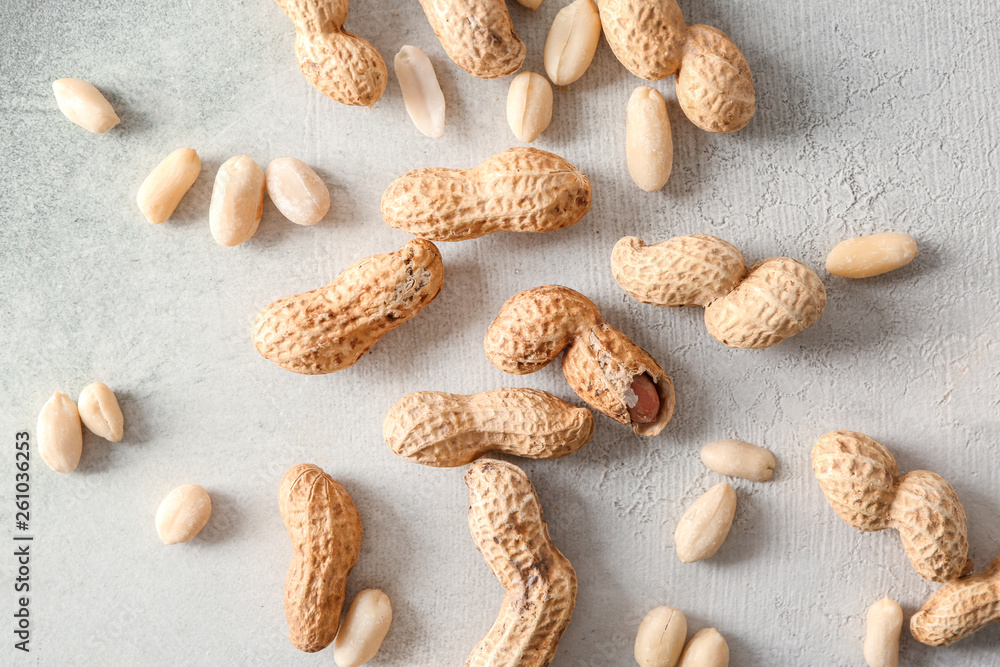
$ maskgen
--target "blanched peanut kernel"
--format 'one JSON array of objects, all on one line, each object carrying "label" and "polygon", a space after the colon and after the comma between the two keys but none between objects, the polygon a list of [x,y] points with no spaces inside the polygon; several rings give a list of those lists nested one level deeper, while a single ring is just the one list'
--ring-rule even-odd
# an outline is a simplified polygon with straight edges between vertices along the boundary
[{"label": "blanched peanut kernel", "polygon": [[203,487],[195,484],[185,484],[173,490],[161,501],[156,514],[155,521],[158,534],[163,543],[169,545],[186,542],[194,538],[206,524],[211,514],[211,499]]},{"label": "blanched peanut kernel", "polygon": [[56,392],[44,405],[38,417],[37,428],[38,450],[45,463],[58,473],[69,473],[77,468],[82,452],[82,430],[79,412],[75,403],[65,394]]},{"label": "blanched peanut kernel", "polygon": [[195,150],[188,148],[179,148],[171,153],[159,163],[143,182],[138,191],[137,200],[140,210],[150,223],[159,224],[169,219],[181,200],[196,180],[201,170],[201,162]]},{"label": "blanched peanut kernel", "polygon": [[672,134],[665,100],[657,90],[646,86],[640,86],[634,90],[628,102],[626,114],[626,145],[628,169],[635,184],[647,192],[657,191],[665,185],[671,173],[673,155]]},{"label": "blanched peanut kernel", "polygon": [[722,635],[714,628],[706,628],[696,633],[686,645],[677,667],[727,667],[729,663],[729,647]]},{"label": "blanched peanut kernel", "polygon": [[674,667],[682,651],[687,631],[686,619],[683,613],[670,607],[662,606],[652,609],[643,619],[638,630],[634,647],[634,658],[640,667]]},{"label": "blanched peanut kernel", "polygon": [[863,653],[867,664],[871,667],[897,667],[898,663],[899,638],[903,621],[903,613],[900,605],[886,596],[872,605],[868,610],[866,622],[866,633],[863,649]]},{"label": "blanched peanut kernel", "polygon": [[331,203],[329,190],[320,177],[304,162],[295,158],[287,157],[274,159],[268,166],[265,175],[267,192],[275,206],[287,219],[296,224],[305,226],[316,224],[327,214]]},{"label": "blanched peanut kernel", "polygon": [[245,155],[239,155],[228,160],[220,167],[215,180],[209,214],[210,229],[214,239],[223,246],[236,246],[250,239],[257,230],[262,212],[265,184],[264,172],[253,159]]},{"label": "blanched peanut kernel", "polygon": [[120,119],[111,105],[98,89],[89,82],[73,78],[66,78],[53,81],[53,89],[59,109],[66,117],[76,124],[93,133],[101,134],[106,132],[119,123]]},{"label": "blanched peanut kernel", "polygon": [[346,614],[337,636],[334,651],[334,659],[338,667],[358,667],[370,661],[378,652],[391,624],[392,612],[390,601],[385,593],[376,589],[366,589],[356,595]]},{"label": "blanched peanut kernel", "polygon": [[528,72],[522,72],[513,79],[510,86],[506,106],[508,123],[517,138],[522,142],[531,143],[546,129],[551,121],[553,106],[553,94],[549,82],[539,74]]},{"label": "blanched peanut kernel", "polygon": [[676,551],[680,560],[686,564],[710,557],[715,554],[725,540],[730,530],[735,513],[737,497],[732,487],[726,482],[721,482],[710,489],[691,505],[682,517],[674,533]]},{"label": "blanched peanut kernel", "polygon": [[446,103],[432,64],[424,52],[416,47],[405,44],[394,58],[394,70],[399,81],[406,109],[412,121],[423,134],[431,138],[440,138],[444,134]]},{"label": "blanched peanut kernel", "polygon": [[734,439],[724,439],[709,443],[702,448],[700,457],[704,465],[715,472],[724,475],[738,477],[759,482],[768,480],[772,477],[776,464],[773,454],[764,448]]},{"label": "blanched peanut kernel", "polygon": [[593,0],[576,0],[557,13],[547,37],[544,50],[544,65],[547,74],[552,83],[558,86],[568,85],[581,77],[589,67],[596,51],[601,33],[601,23],[598,9]]},{"label": "blanched peanut kernel", "polygon": [[826,271],[838,276],[850,278],[862,278],[874,276],[897,269],[911,262],[919,254],[915,240],[906,234],[891,232],[886,232],[847,240],[835,246],[828,256],[826,262]]},{"label": "blanched peanut kernel", "polygon": [[123,415],[116,397],[110,388],[100,382],[95,382],[85,387],[81,393],[78,404],[79,414],[84,425],[96,435],[112,442],[119,442],[123,434]]}]

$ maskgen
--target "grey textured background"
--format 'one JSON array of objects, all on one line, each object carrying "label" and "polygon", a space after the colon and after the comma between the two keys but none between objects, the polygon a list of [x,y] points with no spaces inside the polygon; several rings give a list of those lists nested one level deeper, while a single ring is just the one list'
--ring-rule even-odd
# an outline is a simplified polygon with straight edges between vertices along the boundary
[{"label": "grey textured background", "polygon": [[[539,387],[576,402],[556,366],[519,378],[494,370],[482,351],[483,332],[505,299],[523,289],[558,281],[593,297],[609,321],[650,351],[675,379],[677,415],[661,436],[645,440],[601,415],[593,441],[568,459],[523,463],[541,496],[554,540],[577,568],[581,586],[575,615],[560,647],[557,665],[629,665],[638,620],[654,605],[682,608],[692,630],[716,626],[730,642],[734,665],[859,665],[866,606],[888,593],[911,615],[936,587],[912,572],[895,533],[861,534],[834,516],[812,476],[808,452],[818,436],[837,427],[862,431],[886,443],[904,469],[933,469],[955,484],[969,517],[971,553],[980,569],[1000,552],[1000,476],[998,272],[1000,21],[992,0],[909,3],[682,0],[687,20],[721,27],[741,46],[755,75],[759,111],[749,126],[733,136],[712,136],[695,129],[677,109],[670,80],[653,84],[667,96],[674,128],[675,170],[664,191],[647,195],[632,185],[624,165],[624,107],[638,81],[619,65],[604,40],[586,77],[557,94],[553,123],[534,145],[564,155],[591,176],[595,194],[591,214],[571,229],[539,236],[503,234],[441,247],[448,271],[443,292],[417,319],[391,333],[354,367],[329,376],[297,377],[259,358],[248,338],[255,312],[278,297],[323,285],[361,256],[398,249],[409,237],[380,220],[379,194],[396,175],[421,166],[468,167],[516,143],[504,120],[507,81],[474,80],[447,59],[415,1],[355,2],[346,27],[373,41],[388,62],[404,42],[424,48],[437,70],[449,107],[445,138],[427,140],[408,121],[394,75],[376,109],[342,108],[307,86],[293,57],[294,28],[274,2],[7,2],[0,5],[0,407],[0,619],[0,658],[43,664],[333,664],[331,650],[309,659],[289,646],[282,609],[282,584],[291,551],[277,508],[278,481],[291,464],[314,461],[347,486],[363,517],[366,536],[347,593],[378,586],[392,597],[395,620],[376,665],[459,665],[493,620],[503,593],[468,536],[463,471],[425,468],[396,459],[380,440],[381,418],[402,394],[425,389],[470,393],[504,385]],[[686,233],[714,233],[737,244],[751,261],[787,253],[820,269],[830,248],[845,237],[885,230],[910,232],[922,248],[916,262],[892,274],[853,283],[824,273],[830,304],[815,327],[769,351],[728,350],[706,334],[698,310],[662,310],[633,302],[617,287],[607,266],[612,245],[624,234],[651,242]],[[87,434],[79,471],[60,477],[33,457],[32,654],[12,651],[13,440],[56,389],[73,396],[96,378],[115,388],[126,416],[125,441],[112,445]],[[268,201],[257,236],[234,250],[215,245],[206,215],[215,171],[224,160],[244,152],[260,162],[293,155],[313,165],[330,186],[334,204],[326,220],[308,229],[286,223]],[[697,461],[703,442],[733,436],[770,447],[780,460],[773,482],[734,482],[740,501],[732,534],[714,559],[684,566],[672,554],[672,530],[686,506],[720,478]],[[182,145],[198,150],[204,171],[169,223],[153,227],[141,217],[133,200],[141,180],[164,155]],[[195,542],[168,548],[158,542],[152,516],[166,492],[187,481],[203,484],[213,496],[214,516]],[[90,80],[111,99],[123,123],[105,136],[90,135],[58,113],[49,84],[66,75]],[[901,662],[912,665],[998,665],[1000,628],[992,627],[951,649],[927,649],[904,632]],[[536,13],[512,4],[514,25],[529,47],[526,69],[541,72],[544,37],[563,0],[546,0]]]}]

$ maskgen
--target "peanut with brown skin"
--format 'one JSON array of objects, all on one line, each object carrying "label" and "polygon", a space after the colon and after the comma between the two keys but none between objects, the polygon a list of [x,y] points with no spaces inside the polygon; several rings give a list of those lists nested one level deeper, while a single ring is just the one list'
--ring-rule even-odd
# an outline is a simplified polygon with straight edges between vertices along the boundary
[{"label": "peanut with brown skin", "polygon": [[952,486],[937,474],[926,471],[912,471],[899,478],[896,461],[885,447],[866,435],[850,431],[833,431],[818,439],[812,451],[813,470],[829,503],[842,519],[859,530],[872,531],[894,528],[898,530],[908,557],[919,575],[931,581],[948,582],[971,571],[972,562],[968,557],[967,524],[966,515]]},{"label": "peanut with brown skin", "polygon": [[932,646],[949,646],[971,635],[991,623],[1000,622],[1000,557],[997,557],[985,571],[957,579],[940,588],[911,618],[910,627],[913,637],[924,644]]},{"label": "peanut with brown skin", "polygon": [[671,419],[675,402],[673,384],[668,375],[652,357],[622,333],[605,322],[595,304],[579,292],[557,285],[549,285],[524,291],[510,298],[504,305],[488,329],[484,343],[487,355],[493,365],[506,372],[518,375],[532,373],[549,364],[565,349],[562,365],[567,382],[582,399],[602,413],[633,428],[640,435],[652,436],[658,434]]},{"label": "peanut with brown skin", "polygon": [[426,16],[449,58],[473,76],[489,79],[504,77],[517,71],[523,62],[526,51],[525,43],[515,34],[505,0],[419,0]]},{"label": "peanut with brown skin", "polygon": [[507,592],[494,624],[468,657],[466,667],[543,667],[551,662],[573,613],[577,591],[576,573],[569,561],[552,543],[537,494],[526,474],[514,464],[492,459],[482,459],[471,465],[464,476],[470,492],[469,527],[478,550]]}]

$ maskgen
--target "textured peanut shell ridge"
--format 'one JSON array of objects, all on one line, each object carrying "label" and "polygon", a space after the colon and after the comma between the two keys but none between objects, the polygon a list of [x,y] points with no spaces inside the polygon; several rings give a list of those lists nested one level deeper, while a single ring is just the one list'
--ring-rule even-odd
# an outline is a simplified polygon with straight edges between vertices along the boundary
[{"label": "textured peanut shell ridge", "polygon": [[375,104],[383,94],[387,81],[387,70],[383,59],[374,46],[364,39],[341,28],[349,10],[347,0],[276,0],[296,25],[296,53],[300,68],[307,81],[325,95],[345,105],[370,107]]},{"label": "textured peanut shell ridge", "polygon": [[439,250],[429,240],[413,239],[396,252],[370,256],[358,261],[325,287],[279,299],[260,311],[252,328],[252,337],[255,347],[261,355],[288,370],[304,374],[323,374],[349,367],[388,332],[412,318],[435,298],[442,287],[444,270]]},{"label": "textured peanut shell ridge", "polygon": [[660,80],[674,74],[680,65],[686,38],[684,18],[676,0],[597,0],[604,35],[619,61],[634,75],[647,80]]},{"label": "textured peanut shell ridge", "polygon": [[509,463],[491,459],[481,459],[470,466],[464,478],[470,492],[469,526],[477,548],[506,591],[499,614],[490,630],[476,646],[465,663],[467,667],[540,667],[549,664],[556,652],[560,639],[570,622],[577,594],[577,578],[573,567],[551,541],[540,503],[533,486],[521,469]]},{"label": "textured peanut shell ridge", "polygon": [[895,460],[882,444],[863,434],[844,430],[829,432],[820,438],[814,445],[811,456],[814,473],[830,505],[842,519],[855,528],[865,531],[879,531],[891,526],[890,511],[898,485],[898,468]]},{"label": "textured peanut shell ridge", "polygon": [[289,625],[289,640],[297,648],[306,652],[316,652],[326,647],[335,639],[339,626],[347,578],[359,556],[362,533],[362,523],[358,512],[346,490],[315,465],[300,464],[291,468],[282,479],[279,492],[279,504],[282,517],[294,550],[293,558],[287,574],[284,601],[286,618]]},{"label": "textured peanut shell ridge", "polygon": [[910,627],[913,637],[926,645],[942,647],[951,645],[971,635],[989,624],[1000,621],[1000,556],[983,572],[956,579],[939,589],[911,618]]},{"label": "textured peanut shell ridge", "polygon": [[515,33],[506,4],[503,0],[419,0],[431,25],[447,54],[453,61],[473,76],[489,79],[503,77],[515,72],[520,68],[526,53],[526,46]]},{"label": "textured peanut shell ridge", "polygon": [[591,439],[594,428],[593,414],[587,409],[575,407],[546,392],[533,389],[500,388],[472,395],[461,395],[430,391],[412,393],[399,400],[388,413],[383,423],[383,438],[395,454],[425,465],[448,467],[464,465],[489,452],[499,452],[530,458],[558,458],[574,452]]},{"label": "textured peanut shell ridge", "polygon": [[800,332],[818,320],[826,305],[826,291],[818,275],[802,262],[785,257],[766,259],[751,266],[745,278],[732,292],[709,305],[705,311],[705,323],[711,335],[728,347],[758,349],[769,348]]},{"label": "textured peanut shell ridge", "polygon": [[506,301],[487,331],[484,343],[487,356],[493,365],[504,372],[520,375],[535,372],[550,363],[576,336],[603,321],[595,304],[585,296],[571,289],[556,284],[526,290],[517,294]]},{"label": "textured peanut shell ridge", "polygon": [[642,240],[635,237],[625,237],[617,242],[612,252],[611,265],[615,279],[625,292],[640,302],[662,307],[708,306],[734,289],[746,273],[746,264],[742,253],[731,243],[710,235],[695,234],[677,237],[648,246]]},{"label": "textured peanut shell ridge", "polygon": [[592,187],[587,177],[567,160],[552,153],[529,147],[515,147],[502,152],[471,169],[422,168],[411,171],[394,180],[382,195],[382,217],[390,226],[433,241],[457,241],[473,239],[498,231],[535,232],[555,231],[575,224],[590,210]]},{"label": "textured peanut shell ridge", "polygon": [[970,571],[972,566],[968,556],[967,525],[966,515],[954,489],[949,483],[936,473],[925,471],[912,471],[902,477],[890,510],[891,526],[899,531],[906,552],[915,570],[926,579],[937,582],[948,582]]},{"label": "textured peanut shell ridge", "polygon": [[732,40],[722,31],[706,25],[694,25],[687,28],[686,39],[682,58],[676,79],[676,93],[679,104],[687,117],[701,129],[712,132],[727,133],[739,130],[751,120],[756,108],[752,74],[745,58]]}]

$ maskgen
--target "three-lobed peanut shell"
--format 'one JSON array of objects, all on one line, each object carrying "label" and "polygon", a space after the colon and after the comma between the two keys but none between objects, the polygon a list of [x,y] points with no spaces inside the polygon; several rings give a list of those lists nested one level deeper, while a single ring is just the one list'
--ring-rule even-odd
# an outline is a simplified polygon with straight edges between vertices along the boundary
[{"label": "three-lobed peanut shell", "polygon": [[388,332],[413,318],[438,295],[443,283],[444,269],[438,249],[429,240],[413,239],[396,252],[370,256],[356,262],[327,286],[274,301],[259,313],[252,327],[252,339],[257,350],[265,358],[290,371],[305,374],[325,374],[351,366]]},{"label": "three-lobed peanut shell", "polygon": [[503,0],[419,0],[430,24],[449,58],[472,76],[489,79],[504,77],[517,71],[523,62],[526,51],[525,43],[516,35],[506,4]]},{"label": "three-lobed peanut shell", "polygon": [[692,25],[687,28],[682,57],[676,77],[676,93],[679,105],[687,117],[701,129],[712,132],[727,133],[739,130],[751,120],[756,108],[752,75],[745,57],[729,37],[718,29],[704,25]]},{"label": "three-lobed peanut shell", "polygon": [[567,160],[551,153],[528,147],[515,147],[493,156],[476,167],[468,169],[423,168],[408,172],[391,183],[382,196],[381,209],[384,220],[391,226],[432,241],[458,241],[472,239],[498,231],[543,232],[565,228],[578,222],[590,210],[592,191],[589,179]]},{"label": "three-lobed peanut shell", "polygon": [[937,590],[925,604],[910,618],[910,630],[914,638],[927,645],[941,647],[949,646],[968,637],[991,623],[1000,622],[1000,557],[997,557],[983,572],[962,577],[954,580]]}]

